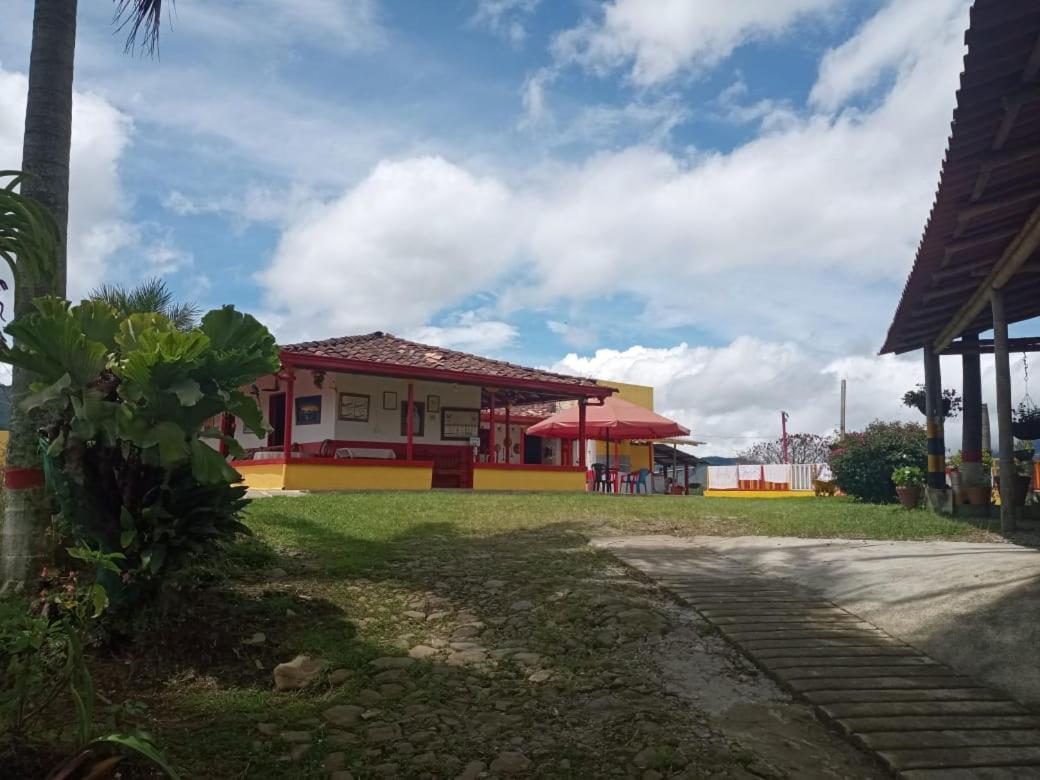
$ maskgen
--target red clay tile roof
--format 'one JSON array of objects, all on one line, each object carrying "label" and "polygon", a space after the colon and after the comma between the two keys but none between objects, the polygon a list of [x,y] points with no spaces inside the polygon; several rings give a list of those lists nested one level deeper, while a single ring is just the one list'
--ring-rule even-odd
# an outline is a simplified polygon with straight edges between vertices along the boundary
[{"label": "red clay tile roof", "polygon": [[573,386],[579,396],[589,389],[596,389],[595,395],[609,394],[611,389],[598,384],[596,380],[575,377],[523,366],[449,349],[417,343],[378,331],[373,333],[286,345],[281,346],[282,352],[303,358],[312,357],[430,370],[439,372],[477,375],[499,380],[506,384],[511,380]]}]

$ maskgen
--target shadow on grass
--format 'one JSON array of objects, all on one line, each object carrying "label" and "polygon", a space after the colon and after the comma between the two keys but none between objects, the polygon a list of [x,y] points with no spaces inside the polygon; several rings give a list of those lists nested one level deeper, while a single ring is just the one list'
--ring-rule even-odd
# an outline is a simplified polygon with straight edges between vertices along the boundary
[{"label": "shadow on grass", "polygon": [[[574,602],[554,596],[580,580],[591,581],[590,597],[605,588],[596,582],[607,556],[586,546],[587,537],[574,524],[466,535],[450,522],[418,522],[382,539],[362,538],[354,517],[310,518],[289,504],[265,515],[258,538],[239,543],[225,561],[225,573],[169,609],[162,627],[127,659],[109,659],[108,682],[121,675],[123,697],[146,696],[168,755],[191,777],[303,777],[318,773],[325,753],[343,750],[354,769],[396,761],[403,777],[428,771],[453,777],[472,758],[488,761],[522,735],[528,752],[542,743],[553,748],[553,761],[566,760],[552,775],[587,777],[631,760],[631,720],[638,715],[660,720],[671,704],[645,693],[613,694],[599,667],[606,651],[580,639],[603,627],[585,598]],[[419,600],[425,612],[466,612],[489,627],[477,641],[489,653],[510,644],[553,648],[554,683],[538,687],[527,681],[530,669],[503,656],[491,676],[485,666],[447,663],[447,652],[403,670],[373,668],[368,662],[386,655],[403,655],[408,647],[452,631],[452,620],[402,617]],[[349,672],[348,682],[334,687],[324,680],[306,691],[276,694],[272,690],[271,668],[300,653],[318,657]],[[333,744],[319,714],[330,705],[360,701],[376,710],[373,720],[359,725],[360,744]],[[373,755],[363,735],[380,724],[399,734],[417,730],[436,733],[436,746],[415,756]],[[705,753],[692,721],[666,752],[677,765],[728,765],[746,760],[745,754]],[[311,751],[293,761],[285,760],[292,745],[258,735],[257,722],[274,722],[279,730],[310,730],[315,734]],[[288,542],[276,549],[267,540],[271,528],[280,528]],[[673,713],[667,728],[678,728],[686,716]],[[610,694],[613,708],[592,705]],[[257,633],[265,634],[260,644],[243,643]]]}]

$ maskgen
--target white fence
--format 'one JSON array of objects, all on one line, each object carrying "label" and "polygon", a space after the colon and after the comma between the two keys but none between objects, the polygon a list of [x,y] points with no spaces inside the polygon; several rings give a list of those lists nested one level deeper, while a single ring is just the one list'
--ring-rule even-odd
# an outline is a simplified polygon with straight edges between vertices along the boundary
[{"label": "white fence", "polygon": [[707,488],[718,490],[739,490],[741,481],[757,483],[755,489],[774,489],[785,484],[790,491],[812,491],[814,479],[831,479],[829,469],[825,464],[744,464],[729,466],[708,466]]}]

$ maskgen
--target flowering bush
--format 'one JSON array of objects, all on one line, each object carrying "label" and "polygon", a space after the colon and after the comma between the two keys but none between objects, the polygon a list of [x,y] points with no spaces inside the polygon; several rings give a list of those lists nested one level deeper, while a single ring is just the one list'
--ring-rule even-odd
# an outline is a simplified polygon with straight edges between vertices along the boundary
[{"label": "flowering bush", "polygon": [[927,438],[925,428],[919,424],[876,420],[862,431],[850,433],[840,439],[830,455],[829,464],[837,483],[845,493],[871,503],[890,503],[896,501],[897,497],[892,476],[895,470],[906,466],[915,467],[923,472],[927,464]]}]

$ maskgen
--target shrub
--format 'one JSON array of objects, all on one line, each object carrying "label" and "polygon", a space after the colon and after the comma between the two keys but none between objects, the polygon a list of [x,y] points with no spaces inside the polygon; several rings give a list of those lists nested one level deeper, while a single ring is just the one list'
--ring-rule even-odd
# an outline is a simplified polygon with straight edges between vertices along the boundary
[{"label": "shrub", "polygon": [[892,474],[897,468],[912,466],[924,471],[927,465],[927,438],[925,428],[918,423],[887,422],[878,420],[873,422],[862,432],[846,434],[832,451],[829,463],[838,485],[848,494],[870,503],[890,503],[897,500]]},{"label": "shrub", "polygon": [[157,313],[121,315],[105,302],[85,301],[75,307],[56,297],[36,299],[35,309],[6,327],[17,345],[0,347],[0,360],[30,370],[40,378],[22,404],[23,409],[45,411],[53,421],[43,440],[46,479],[60,506],[59,528],[77,545],[121,555],[118,574],[101,571],[98,576],[117,610],[154,594],[165,579],[189,560],[247,529],[237,519],[245,503],[239,476],[205,439],[222,440],[234,454],[242,452],[235,441],[205,424],[223,412],[242,418],[246,428],[261,436],[268,431],[254,399],[238,389],[279,366],[274,338],[256,319],[227,307],[207,313],[198,327],[179,331],[169,319]]}]

